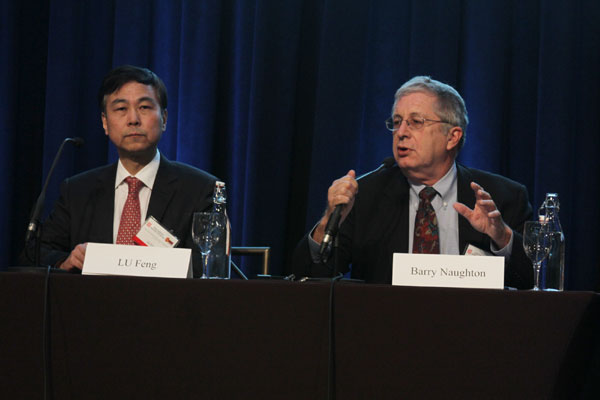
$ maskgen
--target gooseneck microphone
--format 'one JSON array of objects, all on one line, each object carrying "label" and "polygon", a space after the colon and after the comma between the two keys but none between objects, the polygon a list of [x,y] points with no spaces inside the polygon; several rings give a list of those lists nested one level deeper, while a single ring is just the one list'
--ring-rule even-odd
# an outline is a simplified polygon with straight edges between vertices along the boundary
[{"label": "gooseneck microphone", "polygon": [[[325,228],[325,234],[321,243],[319,254],[322,262],[326,263],[330,254],[331,244],[337,235],[339,228],[342,210],[345,204],[338,204],[330,216]],[[395,161],[394,157],[389,157],[384,159],[381,165],[376,169],[366,173],[357,178],[357,181],[382,169],[391,167]]]},{"label": "gooseneck microphone", "polygon": [[26,234],[25,244],[27,244],[38,230],[39,224],[39,218],[43,208],[45,197],[50,179],[66,143],[71,142],[77,147],[84,145],[84,140],[78,136],[74,138],[65,138],[61,144],[51,166],[46,178],[43,188],[32,211]]}]

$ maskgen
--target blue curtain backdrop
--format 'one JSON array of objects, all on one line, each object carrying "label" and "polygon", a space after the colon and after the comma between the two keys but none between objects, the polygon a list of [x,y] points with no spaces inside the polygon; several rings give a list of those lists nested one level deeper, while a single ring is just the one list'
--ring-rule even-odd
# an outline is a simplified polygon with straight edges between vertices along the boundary
[{"label": "blue curtain backdrop", "polygon": [[[598,206],[600,175],[600,22],[600,2],[593,0],[554,1],[550,0],[479,1],[475,0],[291,0],[281,1],[187,0],[89,1],[62,0],[4,1],[0,10],[0,121],[1,249],[1,266],[14,265],[22,244],[28,216],[56,150],[65,136],[82,136],[86,142],[82,149],[67,148],[50,184],[46,213],[55,201],[62,178],[116,160],[116,153],[103,133],[95,98],[100,79],[112,67],[126,63],[149,67],[164,79],[169,91],[169,125],[159,147],[165,155],[209,171],[227,182],[234,245],[267,245],[273,248],[272,272],[285,273],[291,251],[304,232],[321,216],[329,183],[352,167],[360,173],[376,168],[391,152],[391,138],[382,124],[390,112],[395,89],[413,75],[429,75],[454,86],[464,95],[471,121],[460,162],[502,174],[527,185],[534,208],[539,206],[546,192],[558,192],[561,200],[560,218],[567,238],[567,284],[570,289],[597,289],[599,275],[600,212]],[[257,273],[247,264],[247,273]]]}]

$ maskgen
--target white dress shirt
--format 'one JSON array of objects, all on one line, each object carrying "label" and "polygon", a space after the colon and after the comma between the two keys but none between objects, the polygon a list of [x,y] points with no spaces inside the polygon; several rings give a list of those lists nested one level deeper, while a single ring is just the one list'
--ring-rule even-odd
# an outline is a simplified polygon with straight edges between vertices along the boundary
[{"label": "white dress shirt", "polygon": [[116,243],[117,236],[122,212],[128,195],[128,185],[125,181],[126,177],[133,176],[142,181],[144,185],[140,190],[139,195],[141,216],[140,227],[145,221],[154,182],[156,177],[160,162],[160,154],[157,149],[155,156],[152,161],[145,166],[135,175],[131,175],[125,168],[120,159],[118,162],[115,184],[114,214],[113,231],[113,243]]}]

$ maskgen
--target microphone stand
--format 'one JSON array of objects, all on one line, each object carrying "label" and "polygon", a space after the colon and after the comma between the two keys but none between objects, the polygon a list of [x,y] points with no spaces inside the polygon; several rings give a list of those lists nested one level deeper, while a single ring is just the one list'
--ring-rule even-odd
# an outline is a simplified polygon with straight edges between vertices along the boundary
[{"label": "microphone stand", "polygon": [[51,177],[66,143],[71,142],[77,147],[81,146],[84,142],[83,138],[76,137],[74,138],[65,138],[61,144],[55,157],[48,173],[41,192],[32,211],[29,224],[27,229],[25,241],[25,248],[27,249],[31,239],[35,239],[34,250],[34,262],[36,267],[41,266],[40,257],[41,227],[42,224],[40,218],[43,209],[47,188]]}]

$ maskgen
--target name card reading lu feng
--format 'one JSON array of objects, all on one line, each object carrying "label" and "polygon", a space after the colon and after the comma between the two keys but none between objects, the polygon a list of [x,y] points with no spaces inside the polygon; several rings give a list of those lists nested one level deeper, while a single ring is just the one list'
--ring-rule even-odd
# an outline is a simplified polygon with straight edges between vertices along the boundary
[{"label": "name card reading lu feng", "polygon": [[88,243],[82,273],[86,275],[116,275],[150,277],[177,278],[184,278],[191,277],[192,270],[191,265],[191,250],[183,248],[168,248],[92,243]]},{"label": "name card reading lu feng", "polygon": [[400,286],[441,287],[466,288],[499,289],[504,289],[504,257],[490,256],[470,256],[448,255],[416,254],[394,253],[393,258],[393,269],[392,284]]}]

